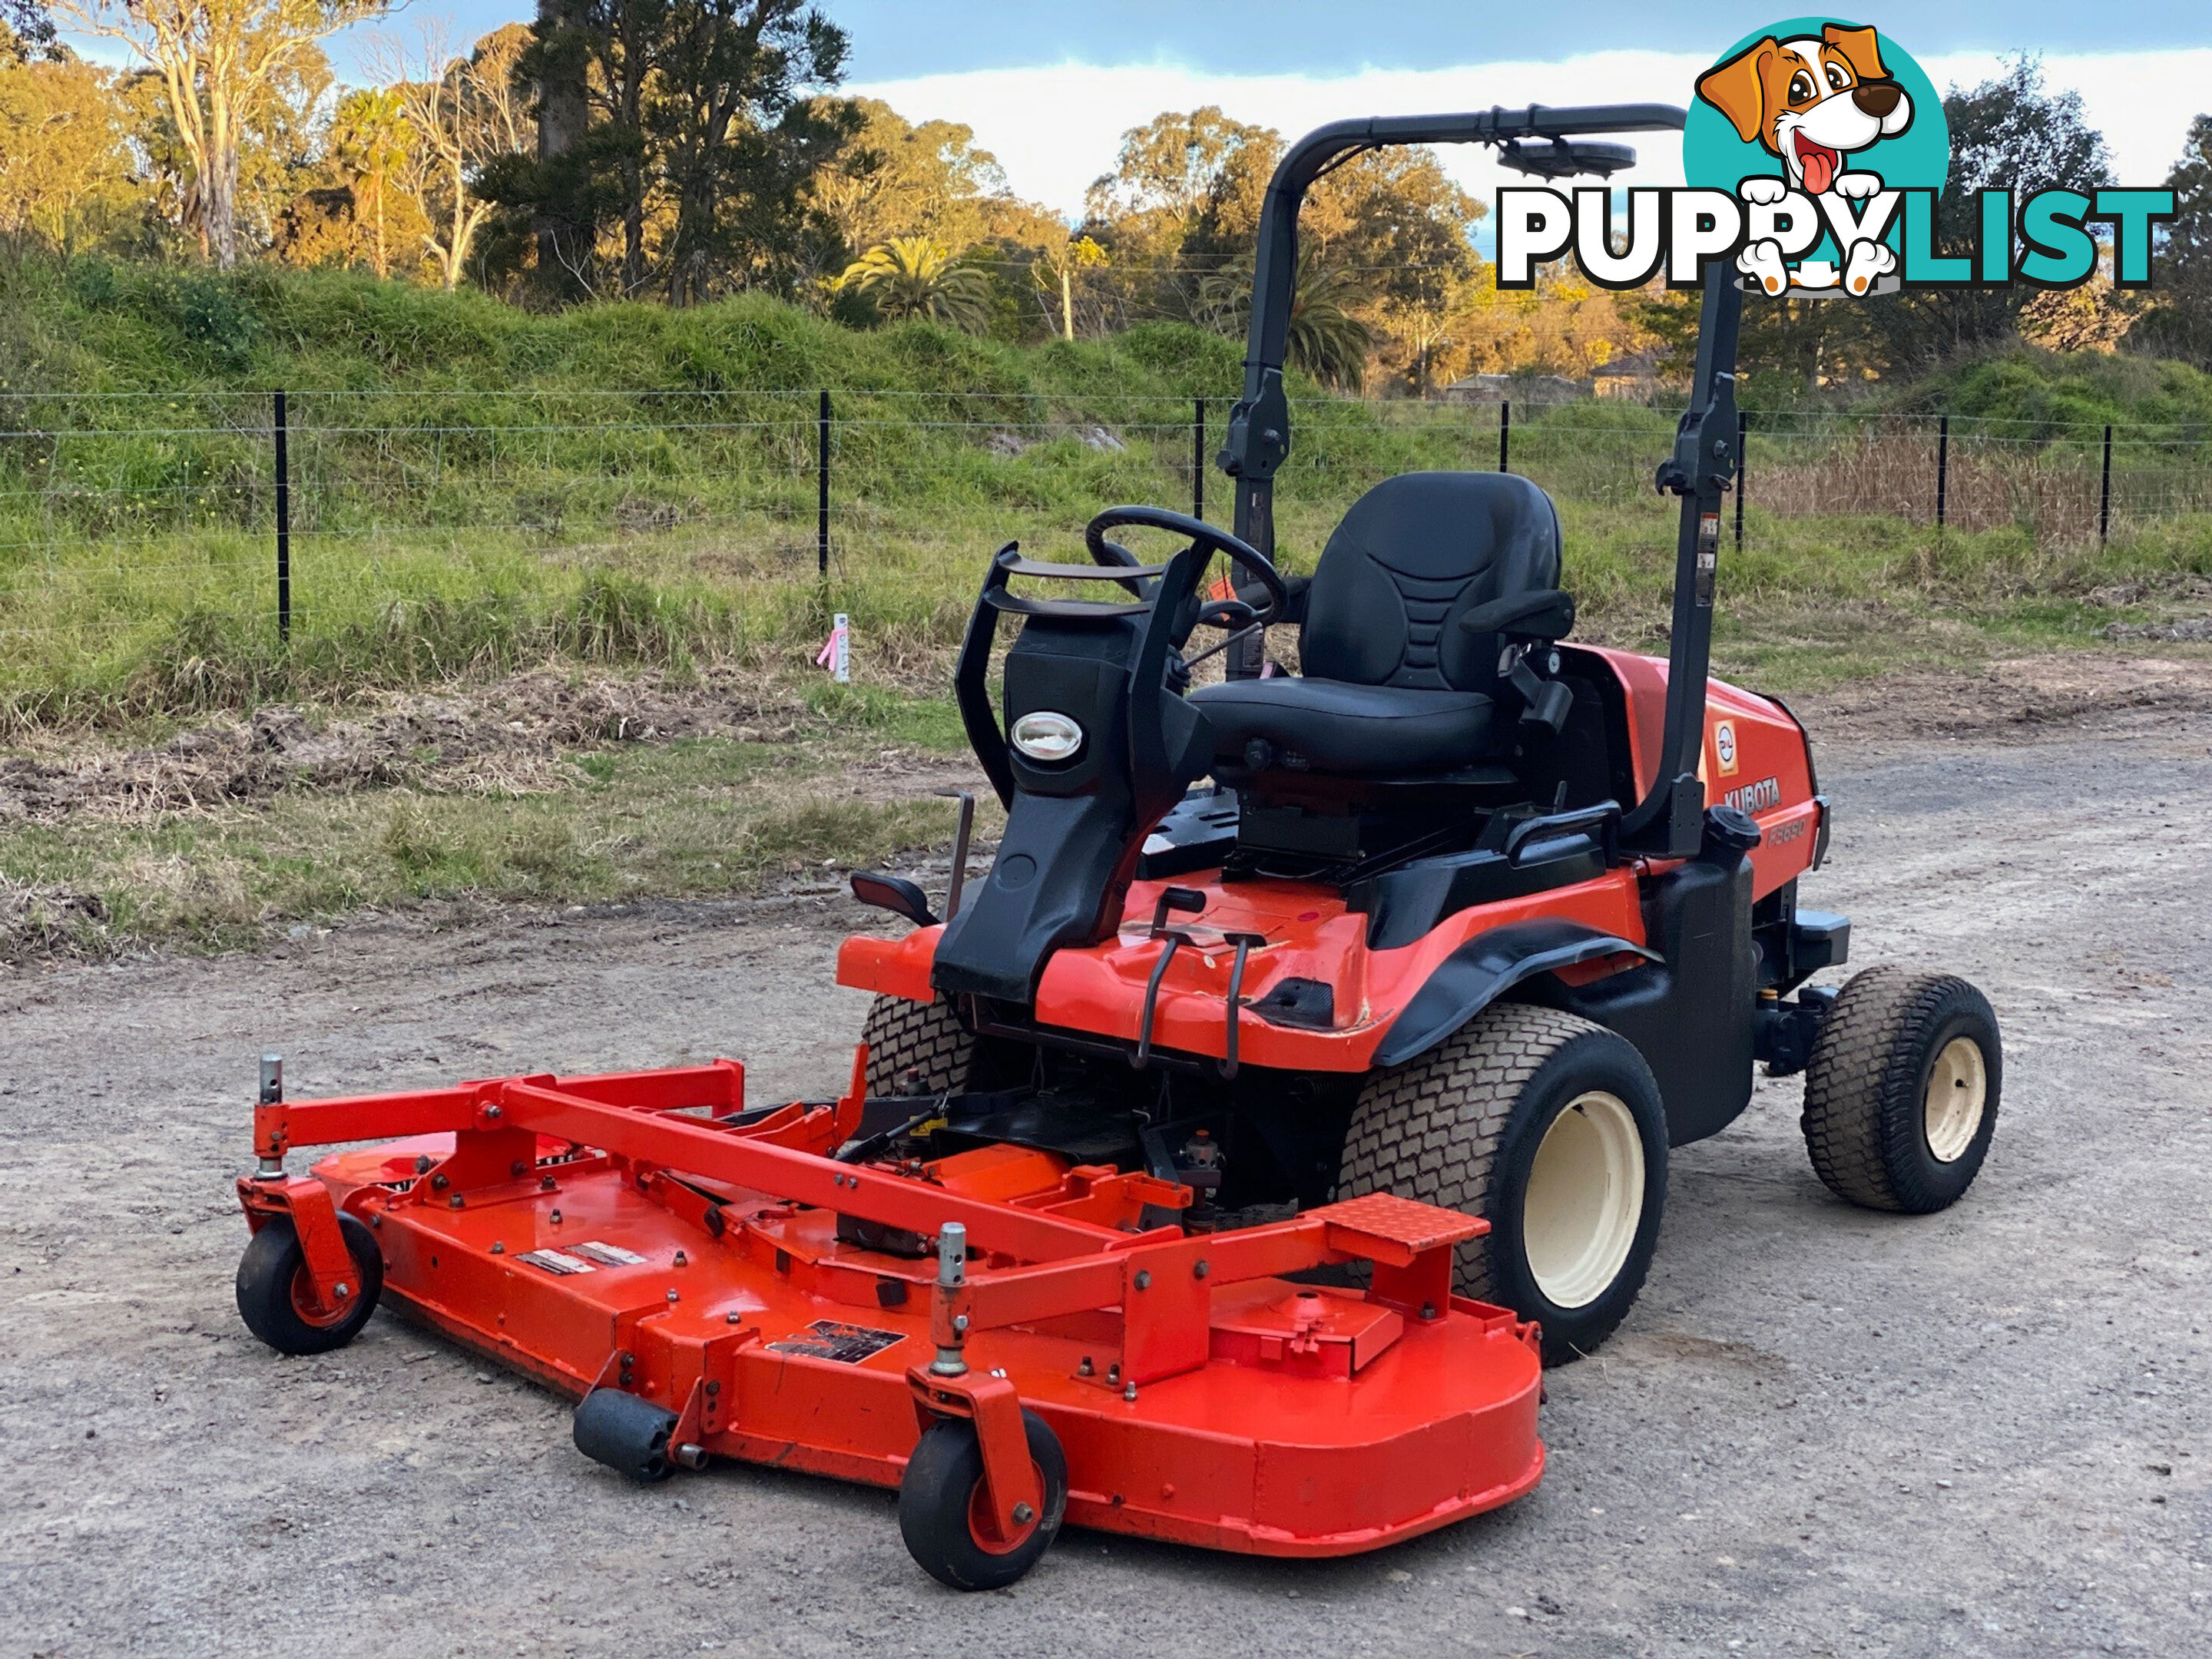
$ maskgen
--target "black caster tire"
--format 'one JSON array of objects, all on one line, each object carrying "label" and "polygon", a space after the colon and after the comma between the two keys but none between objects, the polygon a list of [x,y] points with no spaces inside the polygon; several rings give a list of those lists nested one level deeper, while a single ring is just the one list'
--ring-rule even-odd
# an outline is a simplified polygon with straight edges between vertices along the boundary
[{"label": "black caster tire", "polygon": [[1864,1208],[1923,1215],[1947,1208],[1971,1188],[1986,1158],[1999,1115],[2002,1053],[1996,1017],[1982,992],[1959,977],[1886,967],[1863,971],[1846,984],[1821,1029],[1808,1067],[1802,1125],[1814,1170],[1832,1192]]},{"label": "black caster tire", "polygon": [[669,1443],[678,1420],[678,1414],[619,1389],[598,1389],[586,1396],[574,1413],[572,1432],[577,1449],[593,1460],[642,1485],[667,1480],[674,1471]]},{"label": "black caster tire", "polygon": [[997,1536],[983,1498],[983,1458],[973,1423],[957,1419],[940,1419],[922,1432],[899,1489],[899,1521],[902,1537],[915,1561],[934,1577],[954,1589],[976,1591],[1002,1589],[1023,1577],[1049,1547],[1063,1521],[1069,1486],[1065,1455],[1054,1433],[1038,1416],[1025,1409],[1023,1415],[1029,1449],[1044,1496],[1044,1510],[1012,1540]]},{"label": "black caster tire", "polygon": [[1668,1141],[1663,1103],[1648,1065],[1628,1040],[1586,1019],[1540,1006],[1493,1005],[1426,1054],[1370,1078],[1352,1116],[1340,1164],[1340,1196],[1389,1192],[1487,1218],[1492,1231],[1456,1251],[1454,1289],[1540,1323],[1543,1364],[1562,1365],[1594,1351],[1634,1305],[1656,1250],[1667,1189]]},{"label": "black caster tire", "polygon": [[253,1235],[240,1261],[236,1277],[236,1302],[242,1318],[252,1333],[273,1350],[296,1357],[333,1352],[350,1343],[373,1315],[380,1296],[384,1272],[380,1251],[369,1228],[350,1214],[339,1215],[340,1231],[358,1272],[350,1298],[334,1317],[314,1310],[311,1278],[295,1224],[289,1217],[272,1217]]}]

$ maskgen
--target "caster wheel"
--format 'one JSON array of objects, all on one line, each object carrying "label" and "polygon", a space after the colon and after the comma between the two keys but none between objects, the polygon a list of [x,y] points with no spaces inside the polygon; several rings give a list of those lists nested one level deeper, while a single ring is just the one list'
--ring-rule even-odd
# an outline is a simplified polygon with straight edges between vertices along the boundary
[{"label": "caster wheel", "polygon": [[252,1238],[240,1261],[236,1277],[236,1301],[244,1322],[258,1339],[279,1352],[300,1357],[331,1352],[348,1345],[366,1324],[380,1299],[383,1276],[381,1253],[370,1230],[354,1216],[340,1214],[340,1231],[358,1271],[349,1297],[334,1315],[316,1308],[312,1279],[293,1221],[283,1216],[269,1219]]},{"label": "caster wheel", "polygon": [[922,1432],[900,1488],[899,1518],[903,1540],[915,1561],[939,1582],[959,1590],[989,1590],[1010,1585],[1023,1577],[1047,1551],[1062,1523],[1069,1486],[1065,1455],[1054,1433],[1040,1418],[1025,1409],[1023,1413],[1029,1449],[1044,1496],[1044,1510],[1010,1538],[1000,1535],[986,1501],[981,1449],[974,1426],[964,1419],[941,1419]]},{"label": "caster wheel", "polygon": [[589,1394],[574,1413],[574,1442],[583,1454],[642,1484],[666,1480],[673,1472],[669,1442],[678,1420],[677,1414],[618,1389],[602,1388]]}]

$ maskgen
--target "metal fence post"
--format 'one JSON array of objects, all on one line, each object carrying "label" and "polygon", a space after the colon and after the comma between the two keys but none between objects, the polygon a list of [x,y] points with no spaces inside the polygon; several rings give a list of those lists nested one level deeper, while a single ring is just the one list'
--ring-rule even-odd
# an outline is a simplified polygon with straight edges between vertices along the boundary
[{"label": "metal fence post", "polygon": [[291,621],[290,511],[288,397],[285,390],[278,389],[273,392],[273,428],[275,465],[275,521],[277,618],[280,645],[289,645]]},{"label": "metal fence post", "polygon": [[2101,478],[2099,522],[2099,535],[2100,549],[2106,545],[2108,539],[2111,496],[2113,431],[2112,424],[2106,424],[2103,433]]},{"label": "metal fence post", "polygon": [[1745,495],[1747,487],[1747,414],[1739,410],[1736,435],[1736,471],[1734,507],[1734,550],[1740,555],[1743,548]]},{"label": "metal fence post", "polygon": [[1206,398],[1200,396],[1194,399],[1192,518],[1203,520],[1205,509],[1204,481],[1206,464]]},{"label": "metal fence post", "polygon": [[1510,400],[1502,398],[1500,404],[1500,415],[1498,434],[1498,471],[1501,472],[1510,471]]},{"label": "metal fence post", "polygon": [[830,470],[831,399],[829,389],[819,392],[817,428],[817,562],[819,577],[826,581],[829,574],[830,543]]},{"label": "metal fence post", "polygon": [[1941,532],[1946,523],[1948,498],[1948,417],[1945,415],[1939,418],[1939,438],[1937,462],[1936,509],[1936,526]]}]

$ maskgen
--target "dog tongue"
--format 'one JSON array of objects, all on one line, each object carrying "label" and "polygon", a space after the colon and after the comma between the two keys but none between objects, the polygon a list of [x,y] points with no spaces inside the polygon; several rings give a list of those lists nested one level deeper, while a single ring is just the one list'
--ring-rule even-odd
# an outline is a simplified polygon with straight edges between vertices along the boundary
[{"label": "dog tongue", "polygon": [[1828,190],[1835,171],[1833,153],[1826,149],[1816,149],[1808,151],[1801,151],[1801,158],[1804,169],[1806,188],[1808,193],[1818,196]]}]

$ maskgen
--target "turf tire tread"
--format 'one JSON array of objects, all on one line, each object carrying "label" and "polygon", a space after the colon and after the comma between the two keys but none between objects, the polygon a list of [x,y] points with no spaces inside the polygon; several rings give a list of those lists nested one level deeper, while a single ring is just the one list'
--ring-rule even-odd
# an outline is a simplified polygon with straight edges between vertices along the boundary
[{"label": "turf tire tread", "polygon": [[900,1093],[902,1074],[918,1073],[925,1094],[965,1089],[975,1052],[975,1039],[960,1025],[945,1000],[922,1003],[890,996],[877,996],[864,1026],[863,1037],[869,1049],[866,1076],[867,1094],[875,1098]]},{"label": "turf tire tread", "polygon": [[1929,1019],[1938,1006],[1966,984],[1954,976],[1882,965],[1860,973],[1845,985],[1822,1030],[1808,1066],[1801,1124],[1814,1171],[1838,1196],[1865,1207],[1899,1213],[1911,1209],[1895,1189],[1883,1152],[1885,1127],[1917,1118],[1922,1085],[1912,1046],[1899,1041],[1900,1034]]},{"label": "turf tire tread", "polygon": [[[1560,1048],[1600,1027],[1579,1017],[1528,1005],[1501,1005],[1492,1007],[1440,1045],[1407,1066],[1374,1076],[1364,1089],[1349,1126],[1339,1192],[1346,1198],[1382,1190],[1471,1214],[1486,1212],[1498,1146],[1516,1102],[1531,1079]],[[1486,1301],[1493,1297],[1486,1250],[1479,1241],[1460,1246],[1455,1254],[1455,1288],[1459,1294]]]}]

